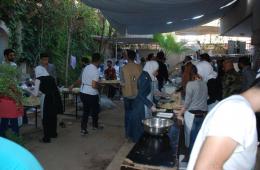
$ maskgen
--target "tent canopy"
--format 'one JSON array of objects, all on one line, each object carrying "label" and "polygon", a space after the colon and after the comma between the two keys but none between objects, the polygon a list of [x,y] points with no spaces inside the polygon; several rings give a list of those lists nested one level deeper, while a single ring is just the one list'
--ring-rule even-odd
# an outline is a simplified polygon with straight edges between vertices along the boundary
[{"label": "tent canopy", "polygon": [[113,27],[123,34],[150,34],[162,32],[170,32],[192,27],[198,25],[204,24],[211,21],[224,15],[226,11],[231,9],[235,5],[237,0],[83,0],[83,2],[90,6],[100,9],[103,14],[107,19]]}]

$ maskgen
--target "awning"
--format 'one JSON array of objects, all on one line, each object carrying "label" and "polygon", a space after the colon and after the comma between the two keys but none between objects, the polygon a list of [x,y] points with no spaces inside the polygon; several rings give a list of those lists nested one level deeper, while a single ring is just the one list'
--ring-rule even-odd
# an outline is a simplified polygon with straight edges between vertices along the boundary
[{"label": "awning", "polygon": [[113,27],[123,34],[150,34],[162,32],[170,32],[188,28],[198,25],[201,25],[211,21],[224,15],[226,11],[231,9],[235,4],[237,0],[83,0],[83,2],[90,6],[100,9],[103,14],[107,19]]},{"label": "awning", "polygon": [[176,35],[198,35],[213,34],[219,34],[219,27],[207,26],[197,26],[195,27],[186,29],[175,32]]}]

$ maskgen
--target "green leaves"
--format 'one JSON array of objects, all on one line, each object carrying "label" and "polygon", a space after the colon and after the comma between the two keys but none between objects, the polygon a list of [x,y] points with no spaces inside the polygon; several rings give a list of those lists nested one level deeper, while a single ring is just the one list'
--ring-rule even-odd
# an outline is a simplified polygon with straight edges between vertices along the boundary
[{"label": "green leaves", "polygon": [[[39,54],[46,51],[51,53],[51,62],[55,64],[57,69],[59,79],[61,80],[61,84],[65,82],[66,57],[68,36],[68,27],[71,26],[71,43],[70,54],[76,56],[78,61],[79,61],[81,57],[97,51],[98,46],[91,36],[92,35],[97,35],[101,33],[101,27],[99,14],[96,10],[87,6],[80,1],[76,5],[74,0],[64,0],[60,1],[48,0],[41,1],[23,0],[0,0],[0,19],[4,20],[10,30],[9,47],[15,49],[18,62],[19,61],[27,61],[33,67],[37,65],[39,60]],[[76,71],[69,68],[69,82],[76,79],[80,72],[79,66]],[[18,29],[22,29],[20,35],[19,33]],[[19,27],[19,23],[22,23],[22,27]]]},{"label": "green leaves", "polygon": [[18,83],[19,73],[17,69],[17,68],[14,67],[7,64],[0,64],[0,96],[4,96],[9,97],[16,101],[16,103],[21,104],[23,97],[22,99],[22,94],[21,90],[17,87]]},{"label": "green leaves", "polygon": [[185,46],[185,43],[181,42],[177,42],[175,37],[171,34],[170,33],[166,34],[156,33],[158,34],[154,34],[153,37],[154,42],[158,43],[162,49],[163,49],[166,54],[166,55],[171,53],[180,54],[185,51],[188,50]]}]

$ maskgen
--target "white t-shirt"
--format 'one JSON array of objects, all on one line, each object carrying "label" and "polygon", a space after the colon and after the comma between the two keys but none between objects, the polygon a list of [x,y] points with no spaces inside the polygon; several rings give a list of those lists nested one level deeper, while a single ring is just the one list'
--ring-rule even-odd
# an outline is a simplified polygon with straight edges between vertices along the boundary
[{"label": "white t-shirt", "polygon": [[120,80],[120,67],[117,65],[115,65],[114,68],[116,72],[117,81],[118,80]]},{"label": "white t-shirt", "polygon": [[195,164],[199,153],[204,141],[207,136],[218,136],[229,137],[236,141],[239,144],[234,151],[230,157],[225,163],[223,169],[226,170],[252,170],[255,164],[256,159],[257,145],[257,140],[256,121],[255,114],[247,100],[243,97],[239,95],[234,95],[222,101],[211,110],[205,119],[194,144],[188,165],[187,170],[193,170]]},{"label": "white t-shirt", "polygon": [[14,67],[17,67],[17,64],[13,62],[5,63],[7,62],[3,61],[2,64],[9,64]]},{"label": "white t-shirt", "polygon": [[82,76],[82,82],[80,92],[83,93],[91,95],[98,95],[98,90],[93,88],[92,85],[92,81],[94,81],[98,82],[99,78],[99,74],[98,70],[96,66],[92,64],[90,64],[86,66],[83,71]]},{"label": "white t-shirt", "polygon": [[209,79],[216,78],[217,76],[217,74],[218,73],[214,72],[213,68],[209,62],[205,61],[201,61],[196,64],[196,65],[198,72],[198,74],[202,77],[203,81],[207,82]]}]

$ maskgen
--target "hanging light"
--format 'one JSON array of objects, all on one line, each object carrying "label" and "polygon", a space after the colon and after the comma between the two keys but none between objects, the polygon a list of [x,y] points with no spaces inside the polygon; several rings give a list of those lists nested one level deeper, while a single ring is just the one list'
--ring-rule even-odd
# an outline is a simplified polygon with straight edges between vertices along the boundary
[{"label": "hanging light", "polygon": [[230,6],[236,2],[238,1],[236,0],[234,0],[225,5],[219,8],[221,9],[225,8],[229,6]]},{"label": "hanging light", "polygon": [[194,20],[199,19],[205,16],[203,15],[199,15],[192,18]]}]

